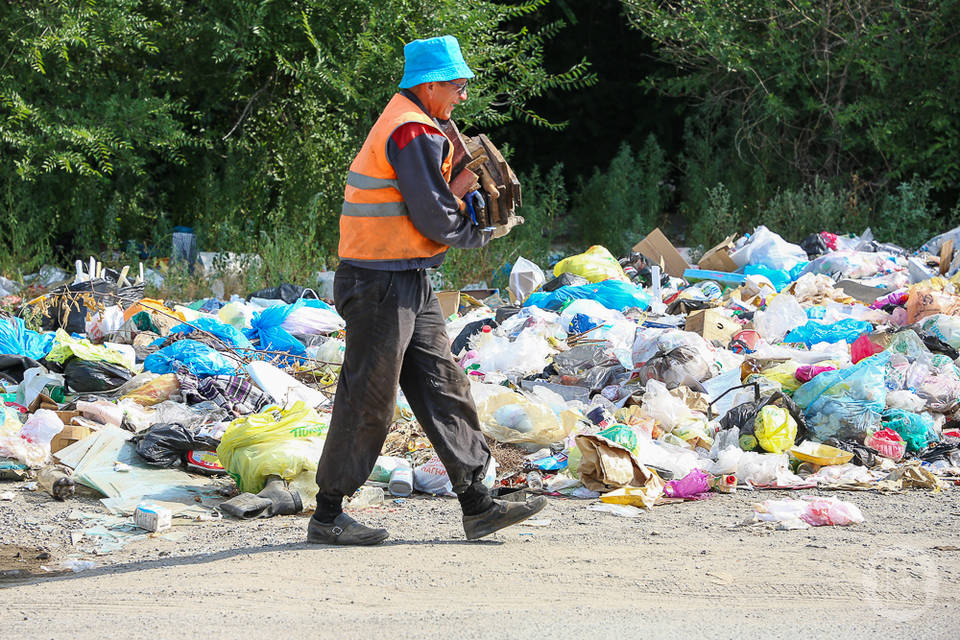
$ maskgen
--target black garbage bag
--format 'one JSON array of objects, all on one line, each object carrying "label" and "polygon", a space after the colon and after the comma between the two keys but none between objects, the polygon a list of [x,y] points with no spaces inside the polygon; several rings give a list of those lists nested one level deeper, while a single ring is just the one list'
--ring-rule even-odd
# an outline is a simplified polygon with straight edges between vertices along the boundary
[{"label": "black garbage bag", "polygon": [[312,290],[298,285],[285,283],[275,287],[265,288],[247,295],[247,300],[253,297],[274,300],[281,300],[287,304],[292,304],[302,297],[310,299],[319,299],[318,295]]},{"label": "black garbage bag", "polygon": [[[754,387],[755,401],[743,403],[732,408],[719,420],[721,429],[726,430],[737,426],[740,431],[740,447],[745,450],[754,450],[759,446],[755,434],[755,421],[757,416],[764,407],[771,405],[786,409],[797,423],[797,435],[795,442],[802,442],[807,436],[807,426],[804,413],[790,397],[779,391],[765,398],[759,398],[759,387],[753,383],[732,388],[714,400],[714,404],[727,393],[736,389],[750,387]],[[708,418],[713,418],[711,402],[708,412]]]},{"label": "black garbage bag", "polygon": [[132,377],[132,373],[123,367],[111,363],[98,361],[89,361],[74,357],[66,362],[64,368],[64,375],[67,388],[73,392],[93,392],[114,390],[122,385]]},{"label": "black garbage bag", "polygon": [[945,355],[952,360],[956,360],[960,356],[960,352],[935,335],[918,327],[911,328],[920,338],[929,351]]},{"label": "black garbage bag", "polygon": [[138,455],[152,466],[167,467],[178,466],[184,454],[192,450],[215,451],[220,441],[207,435],[200,435],[195,429],[176,423],[158,423],[133,438]]},{"label": "black garbage bag", "polygon": [[563,273],[542,285],[541,290],[547,292],[551,292],[563,286],[577,286],[589,284],[589,280],[579,275],[567,272]]},{"label": "black garbage bag", "polygon": [[827,252],[828,248],[823,238],[818,233],[813,233],[804,238],[800,243],[801,248],[807,253],[809,259],[811,260]]},{"label": "black garbage bag", "polygon": [[469,323],[464,327],[452,343],[450,351],[454,354],[459,354],[467,345],[470,338],[482,331],[484,326],[489,326],[493,329],[500,325],[493,317]]},{"label": "black garbage bag", "polygon": [[0,379],[16,384],[22,383],[24,378],[24,372],[28,369],[36,367],[43,367],[43,365],[35,360],[21,355],[4,354],[0,356]]}]

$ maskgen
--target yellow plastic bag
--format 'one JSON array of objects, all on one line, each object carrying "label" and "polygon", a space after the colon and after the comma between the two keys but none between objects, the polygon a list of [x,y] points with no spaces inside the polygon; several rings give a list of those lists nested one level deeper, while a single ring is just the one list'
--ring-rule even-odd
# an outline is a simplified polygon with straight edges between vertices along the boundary
[{"label": "yellow plastic bag", "polygon": [[174,373],[160,375],[143,385],[132,390],[120,399],[130,399],[144,407],[148,407],[169,399],[171,395],[179,392],[180,386],[175,374]]},{"label": "yellow plastic bag", "polygon": [[101,361],[116,364],[134,372],[138,369],[133,357],[126,353],[114,350],[104,346],[92,344],[89,340],[80,338],[73,338],[62,329],[57,329],[53,348],[46,357],[47,360],[62,364],[74,356],[87,361]]},{"label": "yellow plastic bag", "polygon": [[583,253],[565,258],[556,264],[554,268],[554,277],[566,272],[582,276],[591,282],[598,282],[613,279],[630,282],[616,258],[604,247],[595,244]]},{"label": "yellow plastic bag", "polygon": [[305,471],[316,471],[328,427],[328,420],[300,401],[287,411],[272,407],[260,413],[242,417],[233,421],[224,433],[217,451],[221,463],[243,492],[257,493],[263,488],[265,476],[279,475],[289,482]]},{"label": "yellow plastic bag", "polygon": [[769,453],[780,454],[794,446],[797,435],[797,423],[786,409],[772,405],[768,405],[763,407],[755,419],[755,435],[760,446]]},{"label": "yellow plastic bag", "polygon": [[803,383],[796,379],[795,374],[801,363],[791,360],[766,369],[762,370],[759,375],[765,378],[778,382],[783,390],[791,394],[799,388]]}]

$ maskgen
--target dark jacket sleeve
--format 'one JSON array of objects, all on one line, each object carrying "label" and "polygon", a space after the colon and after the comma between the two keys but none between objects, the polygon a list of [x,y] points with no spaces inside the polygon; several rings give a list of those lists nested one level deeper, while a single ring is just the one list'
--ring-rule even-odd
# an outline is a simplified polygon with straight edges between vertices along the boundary
[{"label": "dark jacket sleeve", "polygon": [[398,186],[406,204],[410,218],[416,228],[425,236],[439,243],[458,248],[474,248],[484,246],[491,238],[491,231],[482,231],[460,212],[458,200],[451,191],[441,171],[442,162],[449,142],[445,136],[419,123],[408,123],[398,128],[388,141],[387,156],[398,176]]}]

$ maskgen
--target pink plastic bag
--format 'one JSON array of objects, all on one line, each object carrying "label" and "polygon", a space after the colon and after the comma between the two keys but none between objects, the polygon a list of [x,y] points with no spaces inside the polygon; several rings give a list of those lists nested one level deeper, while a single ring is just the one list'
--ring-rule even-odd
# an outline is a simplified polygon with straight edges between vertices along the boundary
[{"label": "pink plastic bag", "polygon": [[883,351],[885,348],[871,341],[869,334],[865,333],[852,343],[851,348],[851,360],[854,365],[864,359],[874,355]]},{"label": "pink plastic bag", "polygon": [[677,480],[668,481],[664,488],[664,493],[667,497],[674,498],[696,498],[709,491],[709,476],[698,469],[694,469],[681,479]]},{"label": "pink plastic bag", "polygon": [[825,365],[801,365],[795,371],[794,375],[797,380],[804,383],[808,382],[816,376],[827,371],[836,370],[836,367]]},{"label": "pink plastic bag", "polygon": [[855,504],[828,497],[818,497],[804,496],[808,502],[804,511],[800,518],[812,526],[843,526],[863,522],[864,518],[860,509]]}]

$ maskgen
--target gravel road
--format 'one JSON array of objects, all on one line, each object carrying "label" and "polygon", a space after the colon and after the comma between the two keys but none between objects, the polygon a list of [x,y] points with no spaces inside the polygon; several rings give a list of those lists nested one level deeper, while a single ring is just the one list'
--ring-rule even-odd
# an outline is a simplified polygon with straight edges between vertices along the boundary
[{"label": "gravel road", "polygon": [[[871,492],[823,492],[859,504],[867,520],[860,525],[788,531],[741,524],[756,500],[797,495],[789,492],[747,492],[656,508],[633,520],[586,509],[590,502],[553,499],[532,525],[518,525],[479,543],[464,541],[456,500],[420,497],[355,512],[363,522],[388,527],[393,537],[375,548],[314,547],[303,544],[306,517],[280,517],[269,520],[178,523],[169,536],[140,538],[118,550],[101,555],[85,554],[89,538],[72,543],[71,532],[92,525],[68,519],[72,511],[103,513],[92,497],[59,504],[18,484],[3,483],[0,492],[12,491],[13,497],[0,503],[0,628],[11,638],[100,638],[108,634],[134,638],[194,638],[202,635],[301,638],[441,637],[445,638],[564,637],[623,638],[625,633],[670,637],[723,638],[797,638],[800,631],[830,637],[873,638],[877,635],[956,639],[960,598],[960,488],[881,495]],[[62,571],[62,561],[71,558],[96,561],[97,567],[77,573]]]}]

